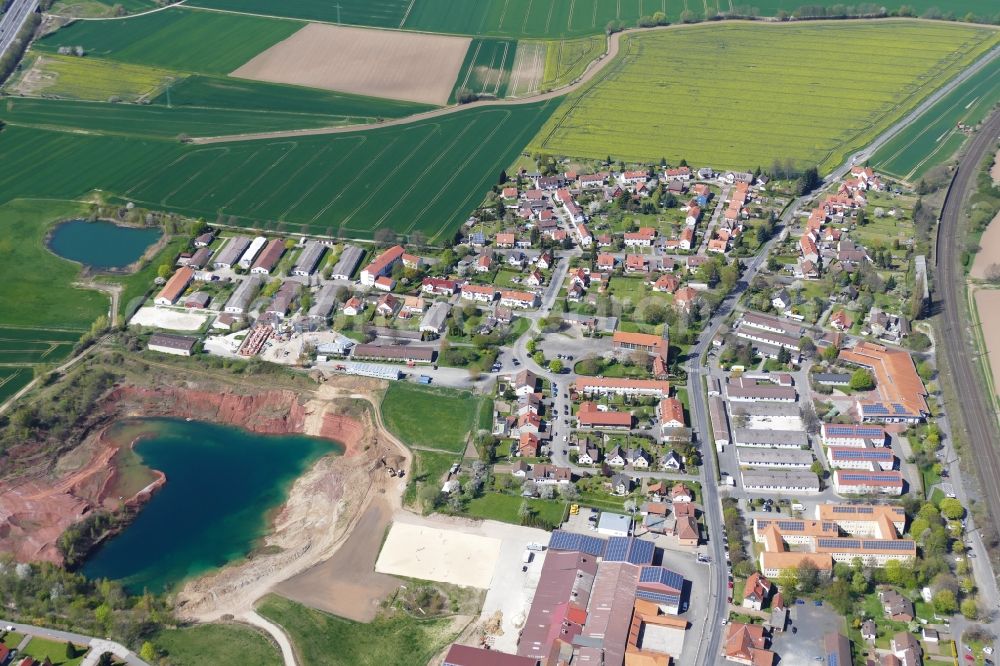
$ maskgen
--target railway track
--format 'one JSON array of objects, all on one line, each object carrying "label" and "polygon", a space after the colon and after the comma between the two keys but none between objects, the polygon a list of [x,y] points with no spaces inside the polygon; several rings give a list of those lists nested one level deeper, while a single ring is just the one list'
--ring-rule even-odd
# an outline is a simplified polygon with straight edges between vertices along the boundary
[{"label": "railway track", "polygon": [[943,309],[936,326],[939,340],[949,340],[953,343],[942,345],[958,396],[964,431],[972,452],[980,482],[982,497],[988,508],[991,521],[1000,535],[1000,437],[996,414],[983,393],[985,386],[977,375],[975,350],[967,329],[969,322],[960,309],[964,300],[965,280],[959,261],[961,251],[957,228],[962,209],[975,180],[979,166],[987,152],[995,147],[1000,130],[1000,109],[991,115],[971,142],[968,150],[961,160],[944,202],[939,223],[935,262],[937,279],[932,298]]}]

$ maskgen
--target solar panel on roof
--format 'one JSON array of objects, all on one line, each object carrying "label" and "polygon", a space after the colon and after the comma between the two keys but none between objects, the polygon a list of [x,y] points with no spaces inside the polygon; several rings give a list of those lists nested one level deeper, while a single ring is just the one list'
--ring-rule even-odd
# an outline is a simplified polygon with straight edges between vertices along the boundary
[{"label": "solar panel on roof", "polygon": [[629,546],[630,537],[611,537],[608,541],[607,547],[605,552],[604,559],[608,561],[625,561]]},{"label": "solar panel on roof", "polygon": [[653,542],[636,539],[633,542],[627,559],[631,563],[637,565],[647,565],[651,563],[653,559],[655,547]]},{"label": "solar panel on roof", "polygon": [[863,542],[863,548],[868,549],[875,549],[909,551],[913,549],[913,542],[906,540],[867,540]]},{"label": "solar panel on roof", "polygon": [[549,548],[555,550],[579,550],[578,546],[581,539],[582,535],[570,533],[560,530],[552,531],[549,544]]},{"label": "solar panel on roof", "polygon": [[606,548],[606,541],[600,538],[587,535],[582,535],[580,547],[581,552],[584,552],[596,557],[602,557]]},{"label": "solar panel on roof", "polygon": [[646,566],[640,572],[640,584],[658,584],[672,589],[679,590],[683,589],[684,579],[681,575],[677,573],[662,567]]},{"label": "solar panel on roof", "polygon": [[831,548],[833,549],[842,548],[858,550],[861,546],[861,540],[851,539],[829,538],[822,538],[817,540],[817,545],[821,548]]},{"label": "solar panel on roof", "polygon": [[804,521],[778,521],[777,524],[780,529],[786,531],[800,531],[804,529]]},{"label": "solar panel on roof", "polygon": [[637,590],[636,597],[642,599],[656,603],[661,603],[673,606],[679,605],[680,601],[680,595],[676,594],[670,594],[645,590]]}]

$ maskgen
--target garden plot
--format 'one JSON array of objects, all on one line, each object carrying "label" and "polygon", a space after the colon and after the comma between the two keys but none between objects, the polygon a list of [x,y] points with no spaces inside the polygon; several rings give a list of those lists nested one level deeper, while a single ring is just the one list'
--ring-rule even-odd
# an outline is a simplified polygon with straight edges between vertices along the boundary
[{"label": "garden plot", "polygon": [[377,572],[409,578],[429,580],[482,589],[488,589],[494,574],[494,569],[499,556],[502,543],[500,539],[433,527],[396,522],[392,525],[375,566]]},{"label": "garden plot", "polygon": [[210,315],[205,313],[146,306],[139,309],[128,323],[132,325],[143,326],[179,331],[195,331],[201,329],[208,320]]},{"label": "garden plot", "polygon": [[469,38],[391,31],[386,31],[321,24],[309,24],[290,37],[266,50],[232,72],[233,76],[254,80],[305,86],[372,96],[442,105],[447,103],[471,42]]}]

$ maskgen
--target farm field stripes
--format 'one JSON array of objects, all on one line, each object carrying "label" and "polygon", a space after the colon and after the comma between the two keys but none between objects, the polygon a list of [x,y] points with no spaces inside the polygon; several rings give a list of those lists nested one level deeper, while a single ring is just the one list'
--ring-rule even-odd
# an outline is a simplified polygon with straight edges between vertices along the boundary
[{"label": "farm field stripes", "polygon": [[[30,98],[7,98],[0,106],[0,118],[9,124],[74,132],[81,130],[96,133],[174,140],[181,135],[196,136],[215,136],[221,132],[236,133],[287,129],[321,127],[349,124],[344,116],[326,116],[272,111],[190,107],[174,108],[158,105],[103,104],[92,102]],[[362,122],[360,118],[351,117],[351,122]]]},{"label": "farm field stripes", "polygon": [[450,102],[456,102],[464,92],[482,97],[501,98],[507,95],[509,85],[518,47],[518,42],[511,40],[474,39],[470,45],[451,96]]},{"label": "farm field stripes", "polygon": [[94,21],[77,21],[35,42],[33,48],[45,52],[55,52],[61,47],[82,46],[88,54],[125,62],[190,72],[228,74],[261,52],[292,35],[305,24],[295,21],[177,8],[122,20]]},{"label": "farm field stripes", "polygon": [[602,36],[593,36],[570,40],[561,40],[547,42],[545,53],[544,71],[540,88],[544,90],[555,88],[568,84],[582,74],[590,63],[606,51],[606,39]]},{"label": "farm field stripes", "polygon": [[974,125],[982,120],[990,108],[1000,101],[1000,60],[978,72],[933,105],[916,121],[879,149],[872,158],[872,164],[880,170],[905,179],[916,179],[932,167],[949,158],[966,138],[956,126],[960,123]]},{"label": "farm field stripes", "polygon": [[507,97],[522,97],[537,93],[540,89],[544,75],[548,44],[541,41],[519,41],[513,67],[510,74],[510,80],[507,90]]},{"label": "farm field stripes", "polygon": [[186,5],[222,10],[309,20],[386,28],[400,28],[413,0],[338,0],[334,2],[326,0],[196,0]]},{"label": "farm field stripes", "polygon": [[[326,117],[338,117],[369,120],[375,118],[396,118],[423,112],[436,108],[429,105],[279,84],[216,76],[192,75],[171,86],[169,93],[169,102],[174,107],[194,107],[309,114]],[[166,90],[153,100],[155,104],[167,105],[168,97]]]},{"label": "farm field stripes", "polygon": [[[379,227],[403,233],[419,232],[432,242],[441,241],[456,230],[492,183],[548,118],[559,101],[478,109],[411,124],[357,133],[197,146],[123,136],[80,135],[10,124],[0,136],[0,157],[6,168],[0,175],[0,202],[23,196],[75,199],[96,188],[144,205],[212,219],[223,216],[228,223],[251,227],[320,233],[340,232],[353,237],[371,237]],[[44,156],[51,165],[44,175],[29,167]]]},{"label": "farm field stripes", "polygon": [[569,97],[530,145],[530,149],[550,154],[589,158],[612,157],[631,161],[686,160],[722,168],[751,168],[790,158],[802,167],[817,163],[825,170],[841,162],[852,149],[863,145],[950,78],[1000,41],[995,29],[913,21],[857,23],[853,22],[794,24],[728,23],[624,36],[621,57],[585,87]]},{"label": "farm field stripes", "polygon": [[4,367],[0,366],[0,404],[5,402],[30,382],[33,378],[33,371],[31,368],[19,367]]}]

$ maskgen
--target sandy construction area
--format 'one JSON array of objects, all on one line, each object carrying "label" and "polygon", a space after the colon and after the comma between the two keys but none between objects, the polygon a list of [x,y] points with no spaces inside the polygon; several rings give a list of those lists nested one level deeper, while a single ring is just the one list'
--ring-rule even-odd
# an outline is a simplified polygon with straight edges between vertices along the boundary
[{"label": "sandy construction area", "polygon": [[287,39],[259,54],[233,72],[232,76],[256,80],[313,87],[365,95],[441,105],[447,104],[470,43],[470,38],[315,24],[309,24]]},{"label": "sandy construction area", "polygon": [[199,330],[205,323],[210,315],[191,311],[184,312],[170,309],[146,306],[139,309],[129,322],[129,324],[181,331],[190,331]]},{"label": "sandy construction area", "polygon": [[975,300],[979,317],[982,323],[982,336],[985,341],[995,390],[1000,386],[1000,290],[977,289],[975,293]]},{"label": "sandy construction area", "polygon": [[969,276],[974,279],[987,279],[990,272],[990,267],[995,264],[1000,266],[1000,213],[991,222],[981,237],[980,244],[981,249],[975,256]]},{"label": "sandy construction area", "polygon": [[484,589],[489,589],[501,546],[500,539],[427,526],[396,522],[392,526],[375,566],[376,571],[383,573]]}]

